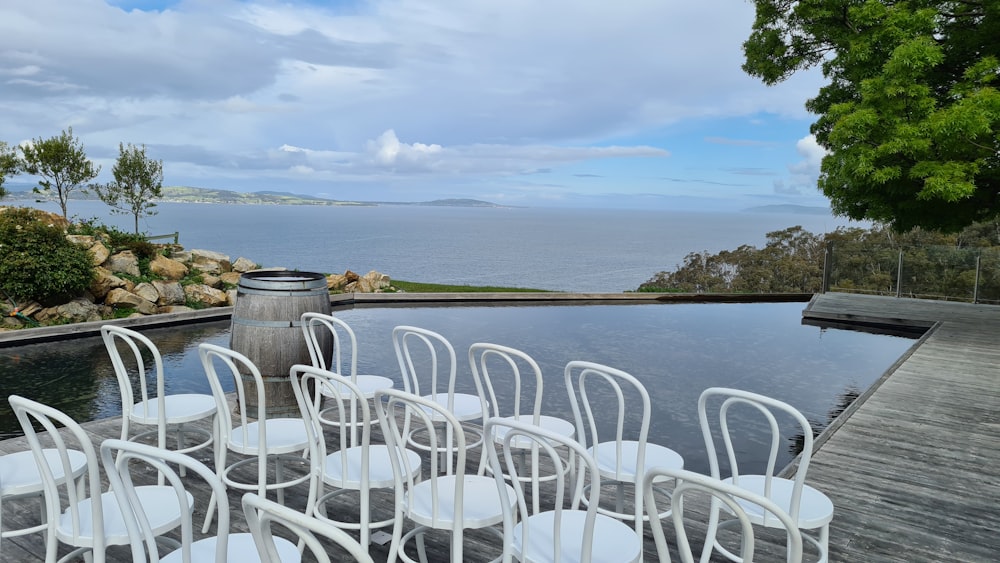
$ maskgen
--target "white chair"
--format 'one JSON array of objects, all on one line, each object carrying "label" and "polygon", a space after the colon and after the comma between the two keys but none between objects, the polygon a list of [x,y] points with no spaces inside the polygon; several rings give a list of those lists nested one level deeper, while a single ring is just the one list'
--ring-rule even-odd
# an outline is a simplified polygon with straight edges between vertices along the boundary
[{"label": "white chair", "polygon": [[[272,527],[276,524],[296,535],[305,548],[309,549],[315,560],[321,563],[331,563],[329,547],[320,542],[320,538],[333,542],[337,547],[347,552],[353,560],[362,563],[373,563],[373,560],[365,548],[346,533],[336,527],[307,516],[294,510],[260,497],[252,493],[245,493],[242,499],[243,510],[249,527],[256,544],[260,560],[264,563],[287,563],[291,561],[275,545],[287,540],[275,538]],[[344,560],[338,557],[337,561]]]},{"label": "white chair", "polygon": [[[782,509],[766,498],[718,479],[684,470],[665,468],[654,468],[647,471],[643,490],[646,500],[647,511],[651,519],[655,519],[658,512],[653,487],[655,480],[674,479],[676,483],[671,500],[671,510],[678,552],[682,563],[694,563],[695,559],[689,542],[688,529],[695,522],[685,521],[684,502],[685,497],[695,497],[703,502],[707,497],[712,505],[722,505],[732,514],[739,527],[742,561],[749,563],[755,560],[757,545],[751,518],[743,508],[748,505],[760,507],[769,520],[773,521],[775,527],[784,528],[787,535],[785,554],[787,563],[800,563],[802,559],[802,536],[793,519]],[[671,557],[664,532],[659,525],[653,525],[652,530],[660,563],[670,563]],[[706,544],[703,553],[703,561],[710,557],[712,549],[710,544]],[[767,561],[773,560],[773,553]]]},{"label": "white chair", "polygon": [[[820,563],[828,561],[829,524],[834,515],[834,504],[825,494],[805,483],[813,446],[813,432],[810,423],[798,410],[788,404],[769,397],[741,390],[725,388],[709,388],[702,392],[698,404],[699,419],[709,458],[711,476],[722,480],[717,439],[708,415],[710,400],[718,409],[717,428],[728,463],[730,475],[723,481],[768,499],[790,515],[800,530],[818,530],[817,537],[804,533],[802,538],[817,549]],[[734,444],[734,435],[745,431],[749,417],[763,419],[769,432],[765,442],[757,438],[754,443],[768,443],[766,467],[763,472],[745,473],[740,471],[740,454],[745,451]],[[794,474],[789,478],[779,477],[776,472],[777,457],[782,447],[779,415],[782,422],[790,422],[802,437],[802,448]],[[754,524],[770,527],[778,526],[779,522],[767,515],[759,505],[741,500],[741,505]],[[739,561],[738,557],[715,541],[716,526],[725,526],[726,522],[719,522],[718,504],[714,504],[707,542],[729,559]],[[760,456],[760,449],[755,447],[755,455]]]},{"label": "white chair", "polygon": [[[395,521],[394,511],[389,518],[372,522],[371,490],[384,490],[390,494],[394,494],[396,482],[390,457],[392,450],[387,445],[370,443],[372,417],[367,399],[362,390],[345,377],[312,366],[296,365],[291,368],[290,375],[297,399],[306,405],[308,416],[314,481],[306,514],[341,528],[359,531],[361,545],[368,546],[371,540],[371,530],[389,526]],[[346,501],[337,506],[338,519],[330,518],[327,504],[352,491],[359,493],[353,503]],[[419,480],[422,458],[415,452],[406,449],[407,465],[414,473],[410,476]],[[344,512],[345,504],[353,505],[351,514],[358,514],[357,521],[347,521]],[[335,406],[323,409],[321,404],[324,397],[332,398]],[[326,442],[336,440],[336,446],[331,452]],[[326,437],[325,429],[330,429],[333,436]],[[310,390],[318,391],[309,399]],[[361,429],[360,438],[355,431],[357,427]],[[326,485],[333,489],[323,492]]]},{"label": "white chair", "polygon": [[[633,376],[621,370],[586,361],[571,361],[565,367],[565,380],[577,429],[577,439],[595,459],[602,483],[615,485],[614,507],[600,506],[599,512],[626,521],[632,522],[638,535],[643,536],[643,522],[647,519],[643,505],[641,492],[645,470],[654,467],[683,468],[684,462],[682,456],[670,448],[648,441],[651,407],[649,395],[642,383]],[[630,507],[626,501],[628,489],[634,494]],[[659,493],[669,496],[669,491],[658,486]],[[660,514],[661,519],[669,516],[669,512]],[[670,480],[665,480],[657,485],[666,485]]]},{"label": "white chair", "polygon": [[[392,333],[393,343],[403,380],[405,391],[426,398],[442,407],[459,421],[463,430],[475,438],[466,442],[471,449],[483,444],[482,425],[484,413],[478,394],[456,392],[457,374],[457,358],[452,344],[441,334],[422,328],[404,325],[395,327]],[[427,445],[413,434],[407,438],[409,443],[417,449],[427,450]],[[435,410],[429,410],[431,416],[437,416]]]},{"label": "white chair", "polygon": [[[331,315],[313,312],[308,312],[301,315],[302,328],[309,352],[311,364],[317,368],[333,372],[349,379],[363,394],[366,398],[372,398],[376,390],[394,387],[392,378],[378,375],[358,374],[358,345],[355,333],[345,321]],[[344,364],[345,346],[350,346],[347,352],[349,364]],[[327,360],[328,341],[332,344],[331,357]]]},{"label": "white chair", "polygon": [[[463,561],[464,529],[481,529],[500,534],[494,526],[503,521],[503,505],[514,507],[517,495],[508,484],[498,489],[493,478],[466,473],[466,441],[459,422],[446,408],[432,400],[394,389],[376,392],[375,406],[387,443],[394,451],[390,457],[395,477],[396,513],[388,561],[404,560],[410,563],[417,561],[406,553],[406,545],[415,538],[419,560],[426,562],[423,535],[430,529],[450,531],[450,561]],[[410,457],[404,453],[410,428],[413,423],[425,429],[430,451],[439,451],[441,455],[430,455],[430,476],[422,481],[417,481]],[[404,535],[402,531],[406,520],[412,521],[415,526]]]},{"label": "white chair", "polygon": [[[284,489],[310,481],[309,461],[304,458],[309,449],[309,435],[303,418],[268,418],[264,382],[259,370],[246,356],[225,347],[202,342],[199,346],[199,355],[212,390],[216,405],[220,439],[215,455],[215,470],[220,480],[228,487],[254,492],[265,497],[268,491],[276,491],[279,504],[284,502]],[[235,426],[225,391],[217,369],[219,365],[225,366],[228,380],[235,382],[236,399]],[[256,392],[257,420],[250,419],[247,414],[248,393],[242,377],[247,376],[254,380]],[[239,479],[236,470],[255,464],[256,478],[253,482]],[[203,531],[207,532],[211,522],[215,498],[213,493]],[[228,451],[245,457],[231,463],[227,462]],[[288,463],[301,471],[285,477]],[[271,465],[274,471],[274,479],[270,480],[268,475]],[[299,403],[300,411],[304,417],[304,406]]]},{"label": "white chair", "polygon": [[[0,539],[21,536],[45,530],[48,526],[48,519],[44,497],[44,484],[34,453],[30,450],[0,455],[0,517],[2,517],[2,502],[28,499],[38,499],[40,507],[40,524],[27,526],[22,528],[4,530],[0,523]],[[66,472],[58,449],[46,448],[43,453],[55,482],[60,484],[66,480]],[[66,452],[71,479],[76,483],[85,472],[87,467],[86,455],[80,450],[73,449]]]},{"label": "white chair", "polygon": [[[524,422],[571,439],[575,434],[575,424],[562,418],[542,414],[543,398],[543,381],[541,369],[533,358],[524,352],[513,348],[489,343],[473,343],[469,350],[469,361],[481,402],[481,407],[488,417],[504,417],[510,420]],[[487,433],[496,445],[502,443],[505,426],[495,425],[493,434]],[[556,475],[534,476],[526,478],[531,482],[538,483],[553,479]],[[488,456],[481,455],[479,474],[483,474],[487,466]],[[531,444],[530,440],[523,443],[521,460]],[[522,398],[527,405],[522,408]],[[537,494],[532,496],[537,503]],[[516,441],[512,447],[519,447]],[[566,470],[571,468],[567,463]],[[536,503],[535,511],[539,510]]]},{"label": "white chair", "polygon": [[[167,449],[167,432],[170,427],[175,431],[177,446],[176,451],[187,453],[211,446],[218,441],[217,428],[212,420],[211,431],[200,428],[186,427],[188,423],[211,419],[216,416],[216,406],[213,397],[208,394],[167,394],[165,388],[165,373],[161,355],[157,347],[148,338],[136,331],[113,325],[103,325],[101,329],[101,334],[112,363],[120,387],[122,406],[122,428],[121,439],[141,441],[155,434],[155,444],[162,449]],[[130,438],[130,427],[132,423],[153,427]],[[199,441],[192,445],[187,445],[185,437],[189,434],[195,435]],[[148,370],[145,363],[152,360],[152,368]],[[131,353],[123,355],[123,349],[127,349]]]},{"label": "white chair", "polygon": [[[87,432],[69,416],[51,407],[13,394],[8,399],[30,446],[42,477],[46,507],[49,520],[46,530],[46,562],[56,562],[59,541],[75,548],[59,561],[67,561],[89,553],[95,563],[104,563],[106,547],[112,545],[129,545],[131,541],[121,506],[112,491],[101,493],[100,461]],[[150,514],[149,527],[152,537],[158,537],[180,525],[182,518],[180,505],[172,488],[168,486],[148,485],[136,487],[136,500]],[[70,437],[87,459],[86,468],[79,484],[65,478],[57,480],[43,449],[36,426],[44,430],[58,453],[63,475],[74,474],[66,438]],[[171,541],[161,537],[161,541]]]},{"label": "white chair", "polygon": [[[229,561],[252,563],[259,560],[254,539],[250,533],[230,534],[230,507],[224,485],[210,468],[187,455],[142,444],[108,438],[101,444],[100,453],[102,462],[119,505],[132,507],[131,511],[125,511],[125,521],[130,535],[133,561],[145,561],[165,563],[225,563]],[[139,500],[138,490],[132,475],[142,475],[150,469],[162,474],[173,491],[179,504],[188,508],[181,511],[181,546],[161,557],[150,524],[151,516]],[[171,466],[181,467],[204,481],[219,500],[217,504],[218,511],[217,534],[194,541],[193,504],[187,504],[192,499],[179,475]],[[299,561],[300,553],[296,545],[287,540],[278,540],[277,547],[286,562]]]},{"label": "white chair", "polygon": [[[600,478],[596,462],[579,443],[563,434],[550,431],[527,422],[501,418],[488,418],[485,427],[488,435],[501,436],[500,454],[494,447],[486,450],[498,490],[506,486],[505,474],[511,476],[517,500],[516,510],[504,505],[504,561],[509,562],[512,557],[522,562],[572,562],[593,563],[640,561],[642,556],[642,537],[631,527],[615,518],[598,513],[601,489],[599,485]],[[539,491],[536,465],[551,465],[554,484],[552,503],[539,510]],[[530,450],[532,463],[530,475],[524,475],[514,458],[525,449]],[[529,509],[524,481],[530,482],[533,508]],[[558,448],[570,449],[570,461],[563,460]],[[579,460],[578,472],[570,472],[567,463],[578,463],[571,460]],[[572,491],[570,500],[565,499],[566,490]],[[565,476],[575,473],[568,484]],[[586,504],[581,502],[584,493],[588,496]]]}]

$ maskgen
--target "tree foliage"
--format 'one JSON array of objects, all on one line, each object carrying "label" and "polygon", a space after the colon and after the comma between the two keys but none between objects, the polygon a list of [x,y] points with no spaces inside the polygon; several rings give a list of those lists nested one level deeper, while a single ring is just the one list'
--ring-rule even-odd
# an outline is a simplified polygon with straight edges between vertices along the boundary
[{"label": "tree foliage", "polygon": [[102,186],[95,186],[99,198],[111,207],[113,213],[133,215],[135,233],[139,234],[139,218],[155,215],[156,199],[161,197],[163,174],[162,161],[152,160],[147,156],[145,144],[138,148],[130,144],[126,146],[120,143],[118,158],[113,168],[114,180]]},{"label": "tree foliage", "polygon": [[799,70],[819,65],[829,82],[805,106],[819,117],[812,127],[818,143],[829,152],[823,160],[819,188],[830,198],[834,212],[852,218],[885,222],[901,233],[916,226],[949,232],[1000,215],[1000,28],[1000,3],[995,0],[755,0],[756,18],[750,38],[744,43],[745,71],[773,85]]},{"label": "tree foliage", "polygon": [[73,298],[83,293],[90,285],[95,273],[91,255],[86,249],[67,240],[61,226],[51,224],[47,214],[31,208],[10,208],[0,214],[0,288],[6,297],[20,302],[36,300],[44,304],[49,304]]},{"label": "tree foliage", "polygon": [[20,146],[23,172],[43,178],[38,182],[39,187],[34,188],[34,193],[49,192],[55,187],[63,217],[68,219],[67,208],[67,201],[70,193],[78,189],[82,192],[86,192],[85,186],[99,174],[100,167],[93,164],[87,157],[81,142],[74,136],[71,127],[59,135],[46,139],[39,138]]},{"label": "tree foliage", "polygon": [[19,172],[19,163],[15,149],[6,145],[8,144],[0,140],[0,199],[6,196],[8,192],[3,186],[8,177],[15,175]]}]

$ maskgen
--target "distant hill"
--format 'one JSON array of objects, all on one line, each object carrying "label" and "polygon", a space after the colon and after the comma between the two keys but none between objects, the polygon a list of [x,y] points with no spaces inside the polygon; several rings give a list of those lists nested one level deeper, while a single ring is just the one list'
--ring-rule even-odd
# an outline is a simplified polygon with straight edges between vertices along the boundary
[{"label": "distant hill", "polygon": [[743,212],[766,213],[806,214],[815,215],[829,215],[832,213],[831,208],[815,206],[806,206],[790,204],[780,204],[778,205],[772,205],[758,206],[744,209]]}]

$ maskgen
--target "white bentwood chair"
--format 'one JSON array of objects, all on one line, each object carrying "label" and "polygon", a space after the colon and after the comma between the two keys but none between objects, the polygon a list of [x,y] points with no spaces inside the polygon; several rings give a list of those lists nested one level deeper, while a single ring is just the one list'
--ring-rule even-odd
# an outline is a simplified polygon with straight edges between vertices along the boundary
[{"label": "white bentwood chair", "polygon": [[[5,538],[17,537],[45,530],[48,526],[48,518],[44,496],[44,484],[33,451],[29,450],[0,455],[0,518],[3,512],[2,502],[37,499],[40,507],[40,524],[26,526],[22,528],[5,530],[0,521],[0,542]],[[81,450],[72,449],[66,451],[67,457],[66,462],[71,472],[69,478],[79,484],[79,478],[86,472],[87,460],[85,455]],[[59,449],[45,448],[43,453],[55,482],[62,483],[67,478]]]},{"label": "white bentwood chair", "polygon": [[[542,414],[543,400],[543,381],[541,368],[531,356],[520,350],[492,343],[473,343],[469,350],[469,361],[480,398],[483,411],[490,417],[500,417],[533,425],[571,439],[575,434],[575,427],[573,423],[562,418]],[[495,424],[493,434],[486,433],[496,446],[503,442],[506,426]],[[553,479],[556,475],[523,477],[535,484]],[[522,443],[516,442],[511,446],[518,450],[520,444],[524,446],[520,450],[522,460],[530,445],[530,440]],[[488,455],[481,456],[479,474],[483,474],[487,468]],[[565,469],[570,470],[572,464],[566,464]],[[527,407],[522,407],[522,399]],[[509,397],[507,402],[500,400]],[[538,495],[533,496],[537,503]]]},{"label": "white bentwood chair", "polygon": [[[174,431],[177,443],[176,452],[187,453],[209,447],[218,442],[217,427],[212,419],[216,416],[216,406],[213,397],[208,394],[167,394],[165,387],[165,372],[161,354],[153,342],[139,332],[114,325],[103,325],[101,329],[101,334],[118,381],[122,404],[122,440],[142,441],[149,436],[155,436],[155,444],[162,449],[167,449],[167,432],[171,427]],[[212,421],[211,430],[190,427],[185,425],[207,419]],[[130,437],[131,423],[153,427]],[[201,440],[191,445],[187,445],[186,437],[189,433]],[[152,360],[152,369],[146,367],[147,358]],[[123,355],[123,349],[127,349],[130,353]],[[155,378],[155,396],[154,383],[150,377]]]},{"label": "white bentwood chair", "polygon": [[[132,508],[124,512],[125,521],[131,540],[132,561],[148,561],[152,563],[224,563],[229,562],[254,563],[258,557],[255,541],[250,533],[230,534],[230,508],[224,485],[210,468],[187,455],[154,447],[149,445],[112,439],[107,439],[100,445],[101,459],[119,505]],[[173,490],[179,505],[188,508],[181,511],[181,546],[161,557],[150,524],[150,515],[140,501],[133,475],[143,475],[148,469],[159,472]],[[218,498],[217,534],[194,541],[194,532],[192,495],[188,492],[178,473],[171,466],[183,467],[189,475],[193,474],[205,482]],[[278,540],[277,547],[286,562],[298,562],[300,554],[296,545],[286,540]]]},{"label": "white bentwood chair", "polygon": [[[258,368],[245,356],[228,348],[203,342],[199,347],[199,354],[215,399],[221,441],[216,449],[215,470],[220,480],[228,487],[254,492],[265,497],[268,491],[276,491],[278,503],[284,503],[284,489],[303,483],[308,484],[312,478],[306,457],[309,447],[309,433],[306,426],[304,405],[299,404],[301,418],[268,418],[263,378]],[[236,383],[236,420],[234,425],[227,396],[217,369],[219,365],[224,366],[229,380]],[[257,420],[248,417],[247,390],[241,374],[252,377],[256,390]],[[256,463],[256,481],[239,480],[237,470]],[[215,499],[213,495],[203,529],[206,533],[210,525]],[[286,477],[287,463],[301,470],[301,474],[294,473]],[[244,457],[231,463],[226,460],[229,451]],[[274,479],[269,479],[269,469],[273,465]]]},{"label": "white bentwood chair", "polygon": [[[401,325],[394,327],[392,334],[394,347],[404,384],[405,391],[425,398],[439,405],[459,421],[461,429],[475,438],[466,442],[469,449],[483,445],[482,423],[485,414],[478,394],[461,393],[456,391],[458,369],[456,352],[449,340],[439,333],[418,327]],[[416,449],[428,450],[426,443],[418,438],[420,432],[411,432],[406,441]],[[428,410],[433,417],[437,417],[436,410]]]},{"label": "white bentwood chair", "polygon": [[[577,429],[577,438],[596,461],[602,484],[614,484],[616,491],[614,507],[600,506],[599,512],[633,524],[640,538],[643,533],[643,522],[648,519],[644,509],[641,491],[646,470],[653,467],[683,468],[684,461],[681,455],[668,447],[649,442],[648,437],[651,413],[651,403],[648,393],[642,383],[632,375],[621,370],[593,362],[571,361],[565,366],[565,380]],[[662,487],[670,482],[667,478],[657,484],[660,494],[669,496],[669,491]],[[632,489],[634,498],[629,507],[626,501],[627,489]],[[668,518],[669,512],[659,514],[660,518]]]},{"label": "white bentwood chair", "polygon": [[[58,561],[67,561],[84,554],[97,563],[103,563],[106,558],[106,547],[112,545],[129,545],[132,540],[126,525],[123,508],[112,491],[101,493],[101,466],[92,442],[84,429],[68,415],[46,405],[12,394],[8,399],[34,455],[43,480],[46,509],[49,520],[46,530],[46,549],[45,560],[50,563],[56,561],[59,541],[75,548]],[[148,485],[135,488],[136,500],[150,515],[149,526],[152,537],[159,537],[180,525],[182,518],[180,505],[172,488],[168,486]],[[63,475],[73,474],[66,437],[71,438],[86,458],[86,471],[81,477],[81,485],[64,478],[57,481],[39,437],[36,426],[43,430],[58,452]],[[177,542],[160,537],[161,541]]]},{"label": "white bentwood chair", "polygon": [[[702,392],[698,404],[699,421],[709,458],[711,475],[717,479],[722,479],[719,458],[719,445],[708,414],[710,401],[718,409],[717,428],[729,466],[730,475],[722,481],[768,499],[789,514],[800,530],[818,530],[818,535],[802,534],[803,540],[817,548],[820,563],[828,562],[829,555],[829,524],[834,514],[834,505],[828,496],[805,482],[813,447],[813,432],[810,423],[799,411],[787,403],[765,396],[743,390],[714,387]],[[769,432],[767,464],[762,473],[745,473],[740,470],[741,455],[746,449],[735,446],[733,438],[736,433],[744,432],[750,417],[763,418]],[[779,421],[790,421],[794,428],[802,437],[802,447],[794,474],[789,478],[783,478],[776,473],[776,461],[782,447],[781,431]],[[739,502],[753,524],[775,528],[781,524],[757,504],[745,500]],[[713,506],[707,542],[729,559],[739,561],[738,557],[715,540],[716,529],[733,521],[719,522],[719,506],[717,502]],[[710,549],[704,560],[712,553]]]},{"label": "white bentwood chair", "polygon": [[[394,387],[394,383],[391,378],[379,375],[358,374],[358,341],[352,328],[342,319],[324,313],[308,312],[301,316],[302,328],[309,352],[311,364],[317,368],[330,371],[347,378],[359,389],[365,398],[372,398],[376,390]],[[330,349],[331,357],[327,359],[327,342],[332,345]],[[345,353],[345,347],[349,347]]]},{"label": "white bentwood chair", "polygon": [[[371,431],[372,419],[368,401],[362,390],[347,378],[312,366],[296,365],[290,369],[291,381],[298,400],[306,405],[308,428],[310,432],[310,457],[314,479],[306,514],[341,528],[358,531],[361,545],[369,546],[372,530],[389,526],[395,522],[395,513],[383,520],[372,521],[372,490],[381,490],[394,495],[396,482],[390,457],[394,450],[383,444],[371,444]],[[418,453],[406,449],[407,465],[413,473],[409,477],[420,479],[421,459]],[[351,515],[357,514],[357,520],[346,520],[345,504],[351,505]],[[342,501],[335,505],[337,518],[326,508],[332,501]],[[323,397],[330,397],[335,406],[322,408]],[[353,491],[358,495],[349,497],[354,503],[340,498]],[[326,436],[326,429],[331,430],[331,437]],[[361,429],[360,437],[356,431],[357,427]]]},{"label": "white bentwood chair", "polygon": [[[305,515],[299,512],[248,492],[242,498],[243,510],[262,563],[288,563],[292,562],[278,547],[284,540],[273,535],[273,527],[277,524],[297,536],[304,548],[308,548],[314,559],[320,563],[331,563],[331,551],[327,545],[321,542],[321,538],[327,540],[348,554],[353,560],[362,563],[375,563],[365,548],[345,532],[330,524]],[[335,560],[342,561],[342,557]]]},{"label": "white bentwood chair", "polygon": [[[598,513],[601,492],[599,471],[595,461],[579,443],[563,434],[550,431],[528,422],[504,418],[488,418],[485,426],[487,434],[501,436],[500,453],[494,448],[487,448],[487,456],[499,491],[507,485],[503,475],[510,475],[517,500],[516,507],[503,506],[504,539],[502,561],[509,562],[513,557],[522,562],[604,563],[638,561],[642,558],[642,538],[632,527],[613,517]],[[541,510],[539,504],[538,465],[551,466],[554,488],[552,503]],[[529,450],[532,467],[526,474],[515,460],[525,449]],[[570,461],[563,460],[559,448],[571,450]],[[531,486],[531,509],[525,487],[529,482]],[[578,471],[570,471],[569,463],[579,463]],[[566,499],[566,490],[571,491],[571,499]],[[587,503],[581,502],[586,493]],[[567,484],[567,475],[573,475]]]},{"label": "white bentwood chair", "polygon": [[[388,562],[400,559],[409,563],[416,561],[405,552],[407,544],[416,538],[419,561],[426,562],[423,535],[430,530],[450,531],[450,561],[463,561],[465,529],[478,529],[500,534],[495,526],[503,521],[503,504],[510,509],[516,503],[516,492],[508,485],[498,488],[493,478],[466,473],[466,441],[457,418],[439,403],[400,390],[388,389],[376,392],[375,403],[378,418],[388,445],[394,452],[390,455],[395,479],[396,511]],[[426,432],[429,450],[440,455],[430,455],[429,477],[419,482],[405,447],[412,425],[417,425]],[[406,520],[412,521],[414,525],[404,536],[403,527]]]},{"label": "white bentwood chair", "polygon": [[[724,506],[733,516],[739,527],[741,561],[745,563],[752,563],[758,553],[752,518],[745,510],[746,505],[758,507],[768,520],[772,521],[772,527],[783,528],[787,536],[785,553],[787,563],[802,563],[802,536],[793,519],[781,508],[766,498],[715,478],[684,470],[669,468],[653,468],[647,471],[643,489],[649,520],[655,520],[658,511],[653,488],[656,480],[673,479],[676,484],[671,497],[671,513],[679,556],[683,563],[694,563],[695,557],[690,544],[688,531],[695,522],[685,520],[684,497],[696,497],[703,500],[709,499],[712,506]],[[670,553],[662,527],[658,525],[651,525],[660,563],[671,563]],[[703,553],[703,562],[711,556],[712,546],[706,542]]]}]

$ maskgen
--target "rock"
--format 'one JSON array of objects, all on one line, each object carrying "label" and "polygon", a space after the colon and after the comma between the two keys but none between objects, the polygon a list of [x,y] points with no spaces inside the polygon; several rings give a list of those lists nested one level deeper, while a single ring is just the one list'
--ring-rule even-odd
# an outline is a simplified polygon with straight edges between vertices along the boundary
[{"label": "rock", "polygon": [[191,251],[192,257],[192,267],[197,269],[204,273],[215,275],[219,275],[233,270],[228,256],[222,253],[205,250],[196,249]]},{"label": "rock", "polygon": [[91,248],[95,241],[95,238],[91,235],[75,235],[67,234],[66,239],[73,243],[77,245],[82,246],[87,249]]},{"label": "rock", "polygon": [[151,283],[139,283],[131,292],[144,299],[153,303],[157,303],[160,297],[157,289]]},{"label": "rock", "polygon": [[220,277],[209,274],[202,274],[202,284],[218,289],[221,289],[222,281]]},{"label": "rock", "polygon": [[108,259],[103,265],[111,271],[115,273],[125,273],[137,277],[141,275],[138,263],[138,259],[132,251],[126,250],[111,256]]},{"label": "rock", "polygon": [[150,262],[149,268],[151,273],[162,277],[168,280],[180,280],[188,273],[189,269],[180,261],[157,254]]},{"label": "rock", "polygon": [[90,302],[85,299],[77,299],[68,303],[54,307],[43,309],[34,315],[34,319],[39,322],[88,322],[101,321],[106,316],[110,316],[110,308]]},{"label": "rock", "polygon": [[234,306],[236,302],[238,291],[237,289],[230,289],[226,291],[227,299],[227,306]]},{"label": "rock", "polygon": [[230,257],[227,255],[219,252],[201,249],[193,249],[189,251],[194,261],[198,260],[199,258],[219,262],[230,262]]},{"label": "rock", "polygon": [[361,279],[366,280],[368,284],[371,288],[371,292],[378,292],[391,286],[391,280],[389,276],[373,270],[363,276]]},{"label": "rock", "polygon": [[162,306],[158,308],[158,313],[162,314],[173,313],[191,312],[196,310],[190,307],[182,305],[170,305],[166,306]]},{"label": "rock", "polygon": [[239,284],[240,279],[242,274],[238,271],[234,271],[221,274],[220,279],[223,284],[234,286]]},{"label": "rock", "polygon": [[348,282],[346,276],[339,274],[331,274],[327,276],[327,286],[328,290],[335,291],[343,290]]},{"label": "rock", "polygon": [[169,257],[174,260],[184,263],[188,263],[192,261],[193,257],[190,251],[186,251],[181,249],[172,250]]},{"label": "rock", "polygon": [[243,257],[239,257],[236,261],[232,263],[232,269],[234,272],[243,273],[254,270],[258,269],[258,265],[250,260]]},{"label": "rock", "polygon": [[117,288],[124,288],[126,285],[126,281],[112,274],[108,269],[98,266],[95,270],[95,278],[88,289],[96,301],[102,301],[111,290]]},{"label": "rock", "polygon": [[96,241],[88,249],[93,257],[93,263],[95,266],[99,266],[105,262],[110,256],[110,251],[101,241]]},{"label": "rock", "polygon": [[192,284],[184,287],[184,293],[188,300],[200,303],[208,307],[225,306],[228,302],[227,293],[203,284]]},{"label": "rock", "polygon": [[117,308],[132,308],[145,315],[155,314],[158,308],[154,303],[124,289],[117,288],[110,291],[105,299],[105,305]]},{"label": "rock", "polygon": [[355,282],[359,279],[360,279],[360,276],[354,272],[350,270],[347,270],[344,275],[348,283]]},{"label": "rock", "polygon": [[183,305],[186,301],[186,297],[183,288],[179,282],[173,281],[153,280],[152,284],[157,290],[159,297],[155,303],[162,308],[166,306]]}]

